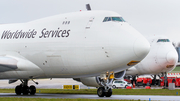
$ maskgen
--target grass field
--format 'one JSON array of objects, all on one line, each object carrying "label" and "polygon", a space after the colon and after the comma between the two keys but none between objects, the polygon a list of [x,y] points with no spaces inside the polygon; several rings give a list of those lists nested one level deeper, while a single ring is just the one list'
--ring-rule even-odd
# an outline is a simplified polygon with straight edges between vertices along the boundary
[{"label": "grass field", "polygon": [[180,66],[178,66],[172,71],[170,72],[172,73],[180,73]]},{"label": "grass field", "polygon": [[[116,95],[174,95],[179,96],[180,90],[176,89],[177,90],[160,89],[113,89],[113,94]],[[88,89],[74,90],[70,90],[54,89],[50,89],[52,90],[46,89],[38,89],[37,94],[38,93],[39,93],[38,91],[40,91],[40,93],[46,93],[59,94],[97,94],[97,90],[95,89]],[[178,91],[178,95],[177,93]]]},{"label": "grass field", "polygon": [[[0,98],[0,101],[14,101],[12,100],[17,101],[109,101],[109,100],[99,99],[51,99],[37,98]],[[139,100],[111,100],[112,101],[141,101]]]},{"label": "grass field", "polygon": [[[178,89],[174,90],[162,89],[113,89],[113,95],[165,95],[163,96],[169,95],[180,96],[180,90]],[[71,90],[55,89],[37,89],[37,92],[35,93],[42,93],[57,94],[97,94],[97,90],[95,89],[87,89],[75,90]],[[0,89],[0,93],[15,93],[14,90],[15,89]]]},{"label": "grass field", "polygon": [[[178,89],[174,90],[162,89],[113,89],[113,95],[161,95],[166,96],[171,95],[176,96],[180,96],[180,90]],[[41,93],[58,94],[96,94],[97,90],[95,89],[88,89],[72,90],[55,89],[37,89],[37,92],[35,93]],[[109,100],[99,99],[78,99],[80,98],[76,99],[53,99],[37,98],[10,98],[2,97],[4,98],[0,98],[0,101],[13,101],[11,100],[20,101],[109,101]],[[14,93],[14,89],[0,89],[0,93]],[[141,101],[139,100],[111,100],[112,101]]]}]

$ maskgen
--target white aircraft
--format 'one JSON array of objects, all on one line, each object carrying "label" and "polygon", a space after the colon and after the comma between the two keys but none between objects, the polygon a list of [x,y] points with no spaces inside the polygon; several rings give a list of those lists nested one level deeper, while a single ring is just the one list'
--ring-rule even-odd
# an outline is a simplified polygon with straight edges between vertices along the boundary
[{"label": "white aircraft", "polygon": [[100,74],[101,79],[100,83],[104,84],[104,86],[98,89],[98,96],[105,96],[101,94],[106,94],[107,97],[111,96],[112,92],[108,84],[110,83],[107,81],[113,79],[113,74],[119,71],[124,70],[141,61],[149,52],[150,46],[149,42],[137,31],[132,27],[118,14],[114,12],[110,11],[80,11],[82,12],[77,12],[58,15],[24,23],[12,24],[8,24],[0,25],[0,79],[9,79],[9,83],[13,83],[20,79],[22,83],[20,85],[16,86],[15,91],[17,95],[23,94],[25,95],[29,93],[34,96],[36,90],[35,86],[28,86],[28,81],[32,79],[47,78],[76,78],[94,76],[99,76]]},{"label": "white aircraft", "polygon": [[[150,46],[151,44],[150,52],[148,54],[141,62],[134,66],[126,70],[126,75],[136,76],[141,75],[148,75],[148,74],[152,75],[165,74],[166,76],[166,73],[171,71],[175,68],[178,61],[178,55],[176,50],[172,43],[166,36],[155,36],[150,38],[149,37]],[[154,80],[156,77],[157,76],[154,76]]]}]

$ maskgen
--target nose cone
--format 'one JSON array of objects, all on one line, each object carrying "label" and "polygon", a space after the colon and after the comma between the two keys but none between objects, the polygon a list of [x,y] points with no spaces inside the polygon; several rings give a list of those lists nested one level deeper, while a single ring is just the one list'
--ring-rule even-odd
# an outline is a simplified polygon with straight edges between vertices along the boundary
[{"label": "nose cone", "polygon": [[173,64],[177,62],[178,60],[178,55],[176,51],[170,51],[169,53],[168,51],[167,57],[166,57],[168,62]]},{"label": "nose cone", "polygon": [[134,53],[135,53],[137,57],[142,59],[148,54],[150,49],[150,45],[148,41],[144,38],[140,38],[136,39],[136,41],[134,43]]}]

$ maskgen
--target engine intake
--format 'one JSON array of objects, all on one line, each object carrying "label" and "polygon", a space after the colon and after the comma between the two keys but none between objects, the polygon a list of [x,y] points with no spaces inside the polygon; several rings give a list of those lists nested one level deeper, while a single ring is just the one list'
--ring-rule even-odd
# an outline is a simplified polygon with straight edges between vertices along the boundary
[{"label": "engine intake", "polygon": [[115,79],[123,79],[123,78],[125,75],[126,74],[126,70],[119,72],[114,74]]}]

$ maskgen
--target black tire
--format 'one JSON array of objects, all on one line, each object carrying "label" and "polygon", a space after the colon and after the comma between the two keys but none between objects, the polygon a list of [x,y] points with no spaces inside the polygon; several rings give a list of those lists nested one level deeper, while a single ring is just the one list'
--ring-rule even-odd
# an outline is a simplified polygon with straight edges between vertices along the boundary
[{"label": "black tire", "polygon": [[126,84],[125,89],[127,86]]},{"label": "black tire", "polygon": [[29,91],[29,87],[28,86],[24,86],[22,87],[23,91],[22,89],[23,93],[22,91],[23,95],[28,95]]},{"label": "black tire", "polygon": [[105,95],[105,91],[104,87],[99,87],[97,91],[97,95],[100,97],[104,97]]},{"label": "black tire", "polygon": [[108,92],[105,92],[105,96],[108,97],[110,97],[112,94],[112,89],[109,89]]},{"label": "black tire", "polygon": [[30,95],[35,95],[36,91],[36,87],[33,85],[32,84],[29,88]]},{"label": "black tire", "polygon": [[114,89],[116,89],[116,86],[114,85],[111,87]]},{"label": "black tire", "polygon": [[15,91],[16,95],[21,95],[21,92],[22,86],[18,85],[20,86],[16,86]]}]

